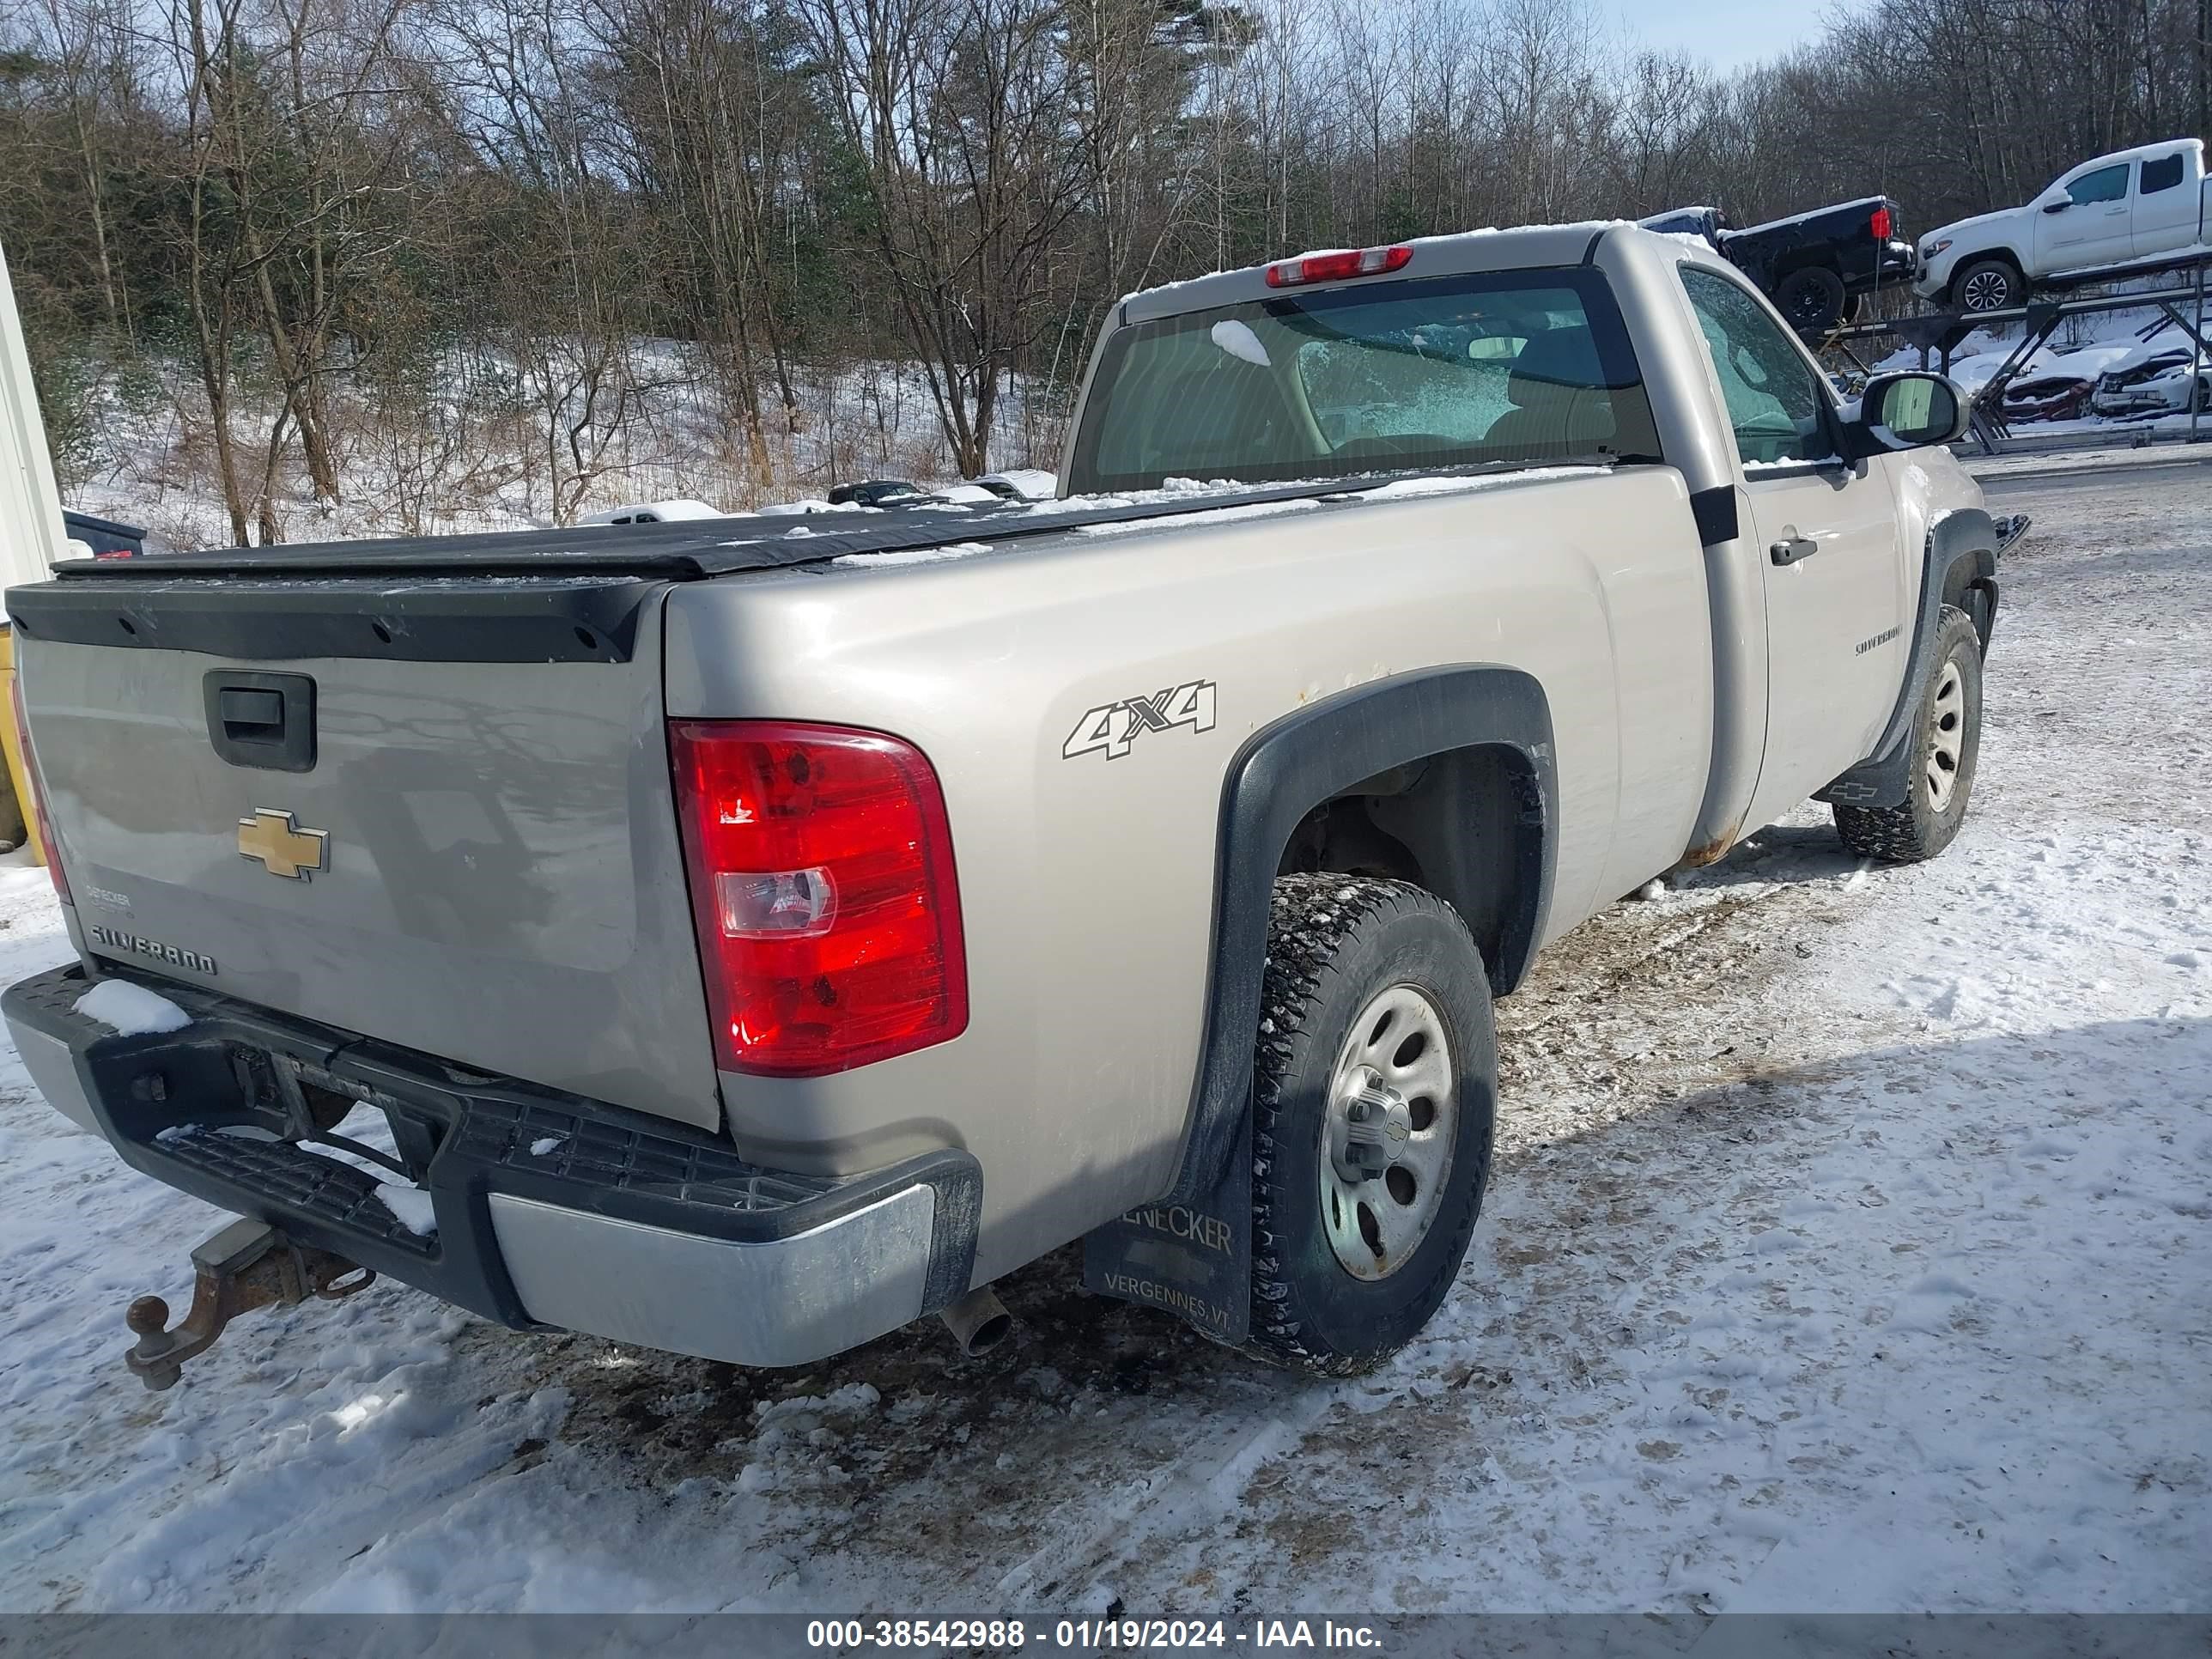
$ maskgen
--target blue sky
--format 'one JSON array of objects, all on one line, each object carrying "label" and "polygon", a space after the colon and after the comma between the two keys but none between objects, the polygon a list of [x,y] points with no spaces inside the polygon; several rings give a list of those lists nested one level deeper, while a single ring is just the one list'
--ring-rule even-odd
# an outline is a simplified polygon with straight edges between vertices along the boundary
[{"label": "blue sky", "polygon": [[1821,0],[1809,5],[1803,0],[1616,0],[1615,9],[1628,30],[1659,49],[1682,51],[1727,70],[1776,54],[1821,33],[1821,27],[1832,12],[1863,10],[1867,0]]}]

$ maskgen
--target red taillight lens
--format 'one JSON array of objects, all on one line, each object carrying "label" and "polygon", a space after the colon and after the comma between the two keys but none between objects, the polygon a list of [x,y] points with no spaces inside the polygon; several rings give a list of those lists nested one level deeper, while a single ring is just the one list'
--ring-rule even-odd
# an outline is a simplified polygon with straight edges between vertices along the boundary
[{"label": "red taillight lens", "polygon": [[11,700],[24,777],[32,799],[25,805],[29,814],[34,818],[49,873],[58,897],[64,902],[73,902],[62,863],[60,848],[46,805],[44,787],[37,769],[23,704],[20,677],[11,681]]},{"label": "red taillight lens", "polygon": [[947,1041],[964,1030],[968,1015],[963,933],[949,823],[936,775],[919,750],[885,734],[840,727],[769,722],[696,720],[670,723],[672,763],[719,1065],[724,1070],[793,1077],[831,1073]]},{"label": "red taillight lens", "polygon": [[1870,228],[1873,238],[1878,241],[1886,241],[1891,238],[1893,228],[1893,218],[1888,207],[1885,205],[1875,210],[1870,217]]},{"label": "red taillight lens", "polygon": [[1413,251],[1409,245],[1316,253],[1271,264],[1265,269],[1265,280],[1269,287],[1295,286],[1399,270],[1409,263]]}]

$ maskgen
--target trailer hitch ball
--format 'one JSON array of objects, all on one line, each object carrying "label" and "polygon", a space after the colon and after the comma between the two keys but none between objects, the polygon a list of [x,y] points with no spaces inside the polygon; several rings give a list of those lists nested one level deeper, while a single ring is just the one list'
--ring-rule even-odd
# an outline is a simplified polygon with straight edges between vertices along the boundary
[{"label": "trailer hitch ball", "polygon": [[150,1389],[165,1390],[179,1381],[182,1365],[211,1346],[233,1318],[263,1306],[298,1304],[311,1297],[335,1300],[351,1295],[374,1282],[374,1273],[332,1254],[299,1244],[265,1224],[242,1218],[221,1231],[192,1251],[195,1279],[193,1302],[183,1322],[171,1330],[169,1305],[159,1296],[137,1297],[127,1307],[125,1322],[137,1340],[125,1358],[129,1370]]}]

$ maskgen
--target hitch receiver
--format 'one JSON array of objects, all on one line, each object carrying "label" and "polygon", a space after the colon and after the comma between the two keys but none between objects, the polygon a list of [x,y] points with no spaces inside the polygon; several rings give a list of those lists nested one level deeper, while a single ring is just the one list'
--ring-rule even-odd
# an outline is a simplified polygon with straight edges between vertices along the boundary
[{"label": "hitch receiver", "polygon": [[233,1318],[264,1306],[297,1304],[310,1297],[339,1300],[368,1286],[376,1279],[374,1272],[328,1252],[298,1244],[264,1223],[242,1218],[196,1247],[191,1254],[196,1284],[191,1310],[173,1330],[167,1328],[169,1309],[164,1299],[153,1295],[135,1299],[126,1311],[126,1324],[138,1340],[125,1357],[128,1368],[152,1390],[165,1390],[179,1382],[182,1364],[210,1348]]}]

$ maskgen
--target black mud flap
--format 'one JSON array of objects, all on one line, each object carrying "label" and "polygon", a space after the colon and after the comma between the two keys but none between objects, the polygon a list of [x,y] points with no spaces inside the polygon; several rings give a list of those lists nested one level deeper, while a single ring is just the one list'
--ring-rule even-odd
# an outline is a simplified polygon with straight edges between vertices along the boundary
[{"label": "black mud flap", "polygon": [[1251,1128],[1248,1109],[1219,1182],[1194,1204],[1141,1206],[1091,1232],[1085,1238],[1085,1285],[1091,1291],[1176,1314],[1213,1340],[1238,1345],[1249,1335],[1251,1288]]}]

